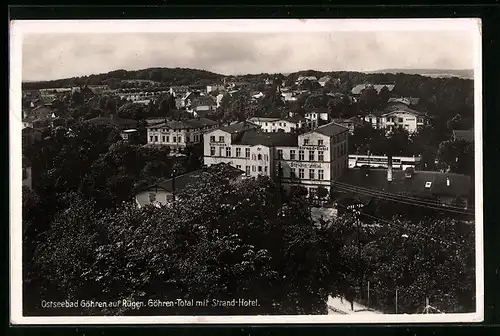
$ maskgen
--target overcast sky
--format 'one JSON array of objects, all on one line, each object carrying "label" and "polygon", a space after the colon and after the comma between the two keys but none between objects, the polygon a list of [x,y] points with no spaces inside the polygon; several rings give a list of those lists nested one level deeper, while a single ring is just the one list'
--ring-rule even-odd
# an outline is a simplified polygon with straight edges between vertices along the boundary
[{"label": "overcast sky", "polygon": [[369,71],[393,68],[413,69],[417,68],[434,69],[473,69],[474,43],[472,34],[451,31],[437,32],[343,32],[274,33],[269,34],[255,33],[118,33],[112,34],[78,33],[64,34],[60,33],[28,34],[23,37],[23,61],[22,80],[47,80],[102,73],[119,69],[134,70],[152,67],[181,67],[203,69],[227,75],[254,73],[285,73],[309,69],[328,71],[350,70],[357,71]]}]

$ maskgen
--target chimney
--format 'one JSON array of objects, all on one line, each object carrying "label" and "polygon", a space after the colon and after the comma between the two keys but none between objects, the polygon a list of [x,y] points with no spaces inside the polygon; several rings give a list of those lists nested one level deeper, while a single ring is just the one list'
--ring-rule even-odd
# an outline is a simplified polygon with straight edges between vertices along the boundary
[{"label": "chimney", "polygon": [[387,176],[387,180],[388,182],[392,182],[393,178],[392,165],[392,156],[388,156],[388,165]]}]

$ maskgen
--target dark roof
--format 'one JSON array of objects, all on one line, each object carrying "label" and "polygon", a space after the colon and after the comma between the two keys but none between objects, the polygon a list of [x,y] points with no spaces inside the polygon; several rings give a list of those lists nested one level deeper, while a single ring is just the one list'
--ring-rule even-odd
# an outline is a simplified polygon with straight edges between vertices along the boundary
[{"label": "dark roof", "polygon": [[111,125],[119,127],[130,126],[132,126],[137,125],[137,121],[133,120],[134,119],[129,119],[117,117],[97,117],[84,121],[90,123],[91,123],[95,125]]},{"label": "dark roof", "polygon": [[393,103],[395,104],[391,104],[383,110],[374,111],[372,114],[378,116],[383,116],[396,112],[405,112],[418,116],[425,116],[426,114],[422,112],[412,109],[406,105],[402,103]]},{"label": "dark roof", "polygon": [[333,122],[330,123],[322,126],[321,126],[310,132],[314,132],[322,134],[327,136],[331,136],[342,133],[343,132],[348,131],[348,128],[345,127],[340,125]]},{"label": "dark roof", "polygon": [[293,122],[297,123],[305,120],[305,118],[304,118],[298,114],[296,114],[291,117],[288,117],[284,119],[291,122]]},{"label": "dark roof", "polygon": [[196,183],[204,174],[213,174],[220,173],[224,172],[224,176],[230,179],[233,179],[246,173],[241,170],[224,163],[217,164],[194,171],[175,177],[175,182],[173,181],[174,179],[170,179],[159,182],[150,186],[138,189],[137,192],[156,188],[160,188],[168,192],[172,192],[174,189],[174,183],[175,185],[175,191],[180,191],[185,188]]},{"label": "dark roof", "polygon": [[235,141],[235,144],[248,145],[254,146],[257,145],[261,145],[270,147],[273,146],[283,146],[294,147],[298,146],[298,142],[297,135],[289,133],[281,132],[263,132],[259,130],[247,130],[243,135],[239,141]]},{"label": "dark roof", "polygon": [[198,106],[202,106],[206,105],[211,106],[217,105],[216,104],[214,97],[210,96],[200,96],[194,99],[193,100],[192,105]]},{"label": "dark roof", "polygon": [[474,140],[474,130],[453,130],[453,138],[463,140],[470,142],[473,142]]},{"label": "dark roof", "polygon": [[218,123],[210,119],[204,118],[197,118],[195,119],[186,120],[182,121],[172,120],[155,124],[151,124],[146,127],[149,128],[167,128],[176,130],[177,129],[188,129],[199,128],[207,126],[212,126]]},{"label": "dark roof", "polygon": [[372,87],[376,90],[379,94],[383,87],[387,87],[389,91],[392,91],[394,89],[395,85],[383,84],[378,84],[374,85],[368,84],[359,84],[361,85],[356,85],[351,91],[352,94],[361,94],[361,93],[365,88]]},{"label": "dark roof", "polygon": [[260,126],[247,121],[242,121],[244,122],[237,122],[225,127],[221,128],[221,130],[232,134],[238,133],[249,129],[260,128]]},{"label": "dark roof", "polygon": [[[415,171],[410,179],[405,176],[405,172],[401,170],[393,170],[393,178],[392,182],[387,182],[387,169],[373,169],[371,168],[366,170],[369,176],[365,176],[363,169],[346,169],[340,178],[340,182],[351,185],[392,193],[406,194],[423,197],[434,196],[450,196],[454,197],[463,196],[468,196],[471,190],[471,178],[465,175],[450,173],[444,173],[432,171]],[[425,188],[426,182],[432,182],[430,188]],[[450,181],[450,186],[447,186],[447,177]]]}]

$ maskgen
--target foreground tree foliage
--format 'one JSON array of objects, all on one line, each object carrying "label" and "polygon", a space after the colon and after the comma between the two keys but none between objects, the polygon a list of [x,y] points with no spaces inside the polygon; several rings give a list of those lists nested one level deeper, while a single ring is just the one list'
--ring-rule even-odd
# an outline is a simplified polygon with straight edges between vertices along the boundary
[{"label": "foreground tree foliage", "polygon": [[[323,314],[327,312],[326,301],[329,294],[338,294],[334,279],[338,276],[339,247],[340,241],[333,233],[333,226],[315,227],[309,216],[309,206],[298,192],[284,198],[277,187],[269,179],[247,180],[232,185],[223,177],[208,175],[176,196],[176,202],[170,206],[140,209],[127,205],[115,210],[99,212],[93,203],[76,194],[71,195],[67,207],[56,215],[44,237],[39,239],[32,273],[33,291],[40,292],[40,297],[64,300],[83,300],[114,301],[126,298],[146,303],[150,299],[169,300],[184,299],[193,300],[215,299],[220,300],[245,299],[258,300],[257,307],[144,307],[140,309],[89,309],[82,312],[95,314]],[[40,308],[38,299],[28,303],[30,313],[48,313]]]}]

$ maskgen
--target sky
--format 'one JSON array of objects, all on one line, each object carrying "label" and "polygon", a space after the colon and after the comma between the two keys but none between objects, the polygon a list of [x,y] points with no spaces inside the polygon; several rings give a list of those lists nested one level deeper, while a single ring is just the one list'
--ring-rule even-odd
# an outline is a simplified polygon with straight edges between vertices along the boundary
[{"label": "sky", "polygon": [[153,67],[177,67],[202,69],[226,75],[269,73],[286,73],[310,69],[322,71],[371,71],[389,69],[474,69],[474,35],[461,31],[338,31],[324,32],[291,32],[273,33],[239,32],[120,33],[27,33],[22,37],[22,81],[48,80],[102,73],[118,69],[135,70]]}]

